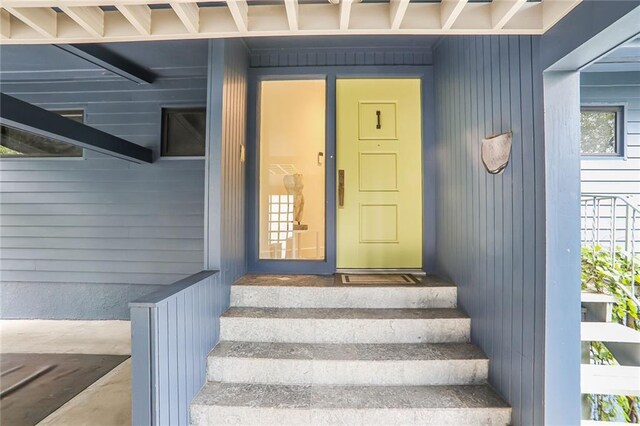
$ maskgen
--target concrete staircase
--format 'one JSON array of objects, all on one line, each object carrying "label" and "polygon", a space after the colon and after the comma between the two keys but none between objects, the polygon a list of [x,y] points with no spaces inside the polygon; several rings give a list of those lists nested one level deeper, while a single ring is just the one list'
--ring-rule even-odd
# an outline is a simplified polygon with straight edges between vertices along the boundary
[{"label": "concrete staircase", "polygon": [[247,425],[336,424],[345,425],[508,425],[512,409],[486,384],[489,360],[477,347],[469,343],[470,319],[456,308],[456,287],[431,278],[423,278],[423,284],[402,286],[347,286],[333,283],[333,278],[304,276],[292,277],[247,276],[232,286],[232,306],[221,318],[221,341],[209,355],[207,376],[208,382],[191,405],[191,424],[196,425],[230,424]]},{"label": "concrete staircase", "polygon": [[[586,394],[594,394],[640,396],[640,332],[612,321],[612,310],[615,298],[609,295],[584,291],[581,296],[583,312],[583,320],[581,324],[581,339],[583,343],[583,357],[581,369],[581,393]],[[589,346],[590,342],[602,342],[609,350],[619,365],[589,365]],[[582,425],[595,424],[617,424],[604,422],[592,422],[584,421]],[[585,399],[583,416],[587,416],[589,411],[588,404]]]}]

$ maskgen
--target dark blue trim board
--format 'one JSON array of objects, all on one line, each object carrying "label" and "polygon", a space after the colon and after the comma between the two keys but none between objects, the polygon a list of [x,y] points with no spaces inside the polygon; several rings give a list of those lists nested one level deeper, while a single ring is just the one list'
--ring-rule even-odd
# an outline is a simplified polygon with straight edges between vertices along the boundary
[{"label": "dark blue trim board", "polygon": [[[246,224],[248,271],[255,273],[287,273],[332,274],[336,271],[336,147],[336,78],[418,78],[422,79],[423,131],[423,252],[423,269],[427,272],[433,272],[435,267],[435,188],[436,163],[434,141],[435,104],[433,88],[433,72],[431,66],[339,66],[337,67],[285,67],[250,69],[249,81],[249,111],[247,149],[247,211]],[[325,201],[325,261],[261,260],[258,253],[259,235],[258,229],[259,183],[258,165],[259,161],[259,114],[259,85],[261,81],[275,79],[326,79],[326,141],[325,156],[326,160]]]}]

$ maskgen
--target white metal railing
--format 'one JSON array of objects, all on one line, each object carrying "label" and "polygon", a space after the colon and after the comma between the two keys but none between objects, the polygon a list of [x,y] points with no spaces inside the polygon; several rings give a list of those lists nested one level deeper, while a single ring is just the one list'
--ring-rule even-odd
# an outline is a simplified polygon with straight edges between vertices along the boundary
[{"label": "white metal railing", "polygon": [[[629,198],[617,195],[585,193],[581,194],[581,238],[583,247],[592,247],[595,253],[596,247],[609,252],[613,267],[625,260],[620,254],[621,251],[626,257],[626,262],[630,262],[631,276],[634,277],[640,265],[638,258],[640,251],[640,208],[630,202]],[[640,307],[637,296],[635,280],[631,279],[630,289],[621,283],[617,283],[624,293],[629,297]]]}]

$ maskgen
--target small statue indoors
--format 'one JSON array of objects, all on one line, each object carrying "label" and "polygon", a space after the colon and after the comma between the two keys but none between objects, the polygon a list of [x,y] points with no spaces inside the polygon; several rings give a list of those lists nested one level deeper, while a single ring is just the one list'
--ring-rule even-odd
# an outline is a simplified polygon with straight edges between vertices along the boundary
[{"label": "small statue indoors", "polygon": [[301,223],[304,207],[304,196],[302,192],[304,187],[302,174],[296,173],[296,174],[283,176],[283,182],[288,194],[293,196],[294,206],[294,230],[304,230],[308,229],[308,225],[302,225]]}]

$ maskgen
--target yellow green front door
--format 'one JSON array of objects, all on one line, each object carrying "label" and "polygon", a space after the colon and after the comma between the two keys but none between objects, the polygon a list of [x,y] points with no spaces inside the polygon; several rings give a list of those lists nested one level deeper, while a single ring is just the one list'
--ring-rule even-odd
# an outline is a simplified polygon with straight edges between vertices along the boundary
[{"label": "yellow green front door", "polygon": [[419,79],[337,79],[337,157],[338,181],[337,242],[337,268],[422,268],[422,217],[421,88]]}]

